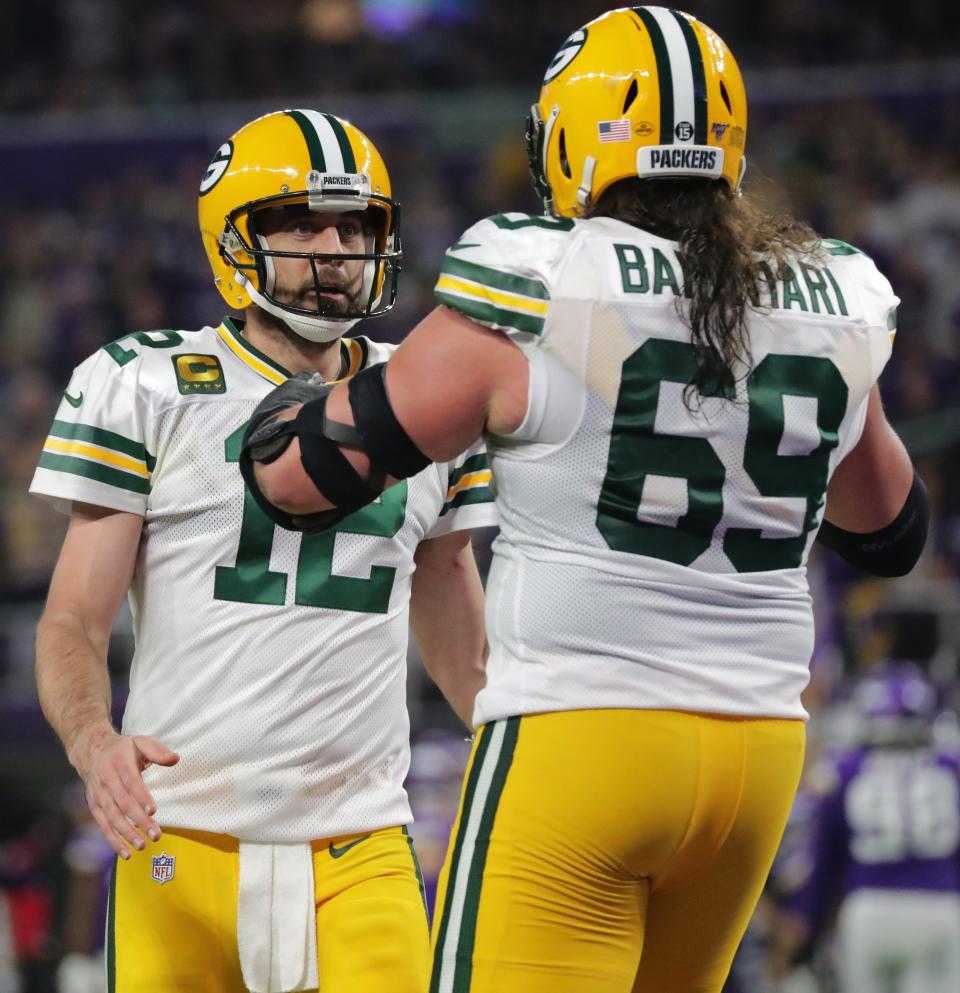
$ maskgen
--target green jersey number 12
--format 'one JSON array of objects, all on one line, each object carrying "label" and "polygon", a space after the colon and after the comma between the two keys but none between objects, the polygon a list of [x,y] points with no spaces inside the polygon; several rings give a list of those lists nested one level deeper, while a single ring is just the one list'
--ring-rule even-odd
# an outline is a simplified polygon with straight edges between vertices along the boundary
[{"label": "green jersey number 12", "polygon": [[[408,488],[405,481],[383,492],[380,500],[348,516],[337,527],[315,534],[304,534],[301,539],[296,578],[295,601],[297,605],[370,613],[387,613],[396,568],[372,564],[368,579],[333,574],[333,554],[337,535],[341,533],[360,534],[388,538],[393,537],[404,523]],[[245,487],[243,513],[235,565],[216,567],[214,597],[219,600],[264,605],[284,605],[286,598],[288,574],[269,570],[276,525],[265,515]],[[238,462],[245,424],[225,439],[225,458],[228,463]]]}]

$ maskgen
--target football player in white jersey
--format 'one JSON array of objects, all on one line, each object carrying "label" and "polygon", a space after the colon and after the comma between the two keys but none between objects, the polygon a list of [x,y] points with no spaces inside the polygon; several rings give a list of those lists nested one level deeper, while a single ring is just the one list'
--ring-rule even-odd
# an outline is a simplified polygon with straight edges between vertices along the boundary
[{"label": "football player in white jersey", "polygon": [[[246,422],[263,396],[298,372],[335,382],[384,361],[392,347],[345,335],[358,320],[392,307],[400,258],[399,211],[381,155],[356,127],[329,114],[290,109],[246,124],[218,149],[200,186],[200,227],[217,285],[229,305],[246,314],[197,331],[136,332],[106,346],[74,370],[30,488],[69,510],[71,519],[38,632],[37,675],[42,706],[81,777],[98,826],[119,855],[112,884],[107,939],[109,989],[118,993],[322,990],[355,993],[426,990],[430,943],[419,871],[405,826],[412,819],[403,786],[409,759],[404,667],[410,621],[426,665],[466,721],[483,677],[482,594],[468,530],[495,521],[483,446],[428,467],[331,530],[298,536],[274,527],[245,488],[235,466]],[[106,654],[111,625],[129,590],[136,643],[122,733],[112,726]]]},{"label": "football player in white jersey", "polygon": [[[486,434],[502,523],[487,591],[488,678],[473,711],[478,732],[437,900],[432,993],[718,993],[771,865],[797,784],[805,745],[801,691],[807,682],[813,623],[804,563],[818,532],[851,561],[880,574],[909,571],[926,538],[927,499],[907,454],[884,418],[875,382],[890,354],[897,298],[869,258],[844,243],[819,239],[804,224],[761,216],[741,194],[747,103],[738,65],[722,40],[694,17],[662,7],[635,7],[609,12],[571,35],[550,65],[528,129],[531,167],[548,216],[496,215],[474,225],[448,251],[435,290],[441,304],[402,344],[386,366],[301,402],[282,388],[252,419],[239,464],[255,487],[284,514],[335,520],[395,478]],[[322,465],[337,477],[337,494],[326,488]]]}]

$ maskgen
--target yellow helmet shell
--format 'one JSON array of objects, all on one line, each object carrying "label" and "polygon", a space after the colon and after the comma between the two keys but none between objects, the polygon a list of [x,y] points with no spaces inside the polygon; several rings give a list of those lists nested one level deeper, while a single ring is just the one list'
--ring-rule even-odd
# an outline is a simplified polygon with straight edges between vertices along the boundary
[{"label": "yellow helmet shell", "polygon": [[738,190],[743,175],[747,114],[746,96],[740,71],[729,49],[719,36],[691,15],[667,8],[647,6],[613,10],[586,24],[567,39],[547,69],[538,103],[531,110],[527,144],[535,182],[549,212],[566,217],[578,216],[613,183],[622,179],[691,176],[724,180],[732,190]]},{"label": "yellow helmet shell", "polygon": [[[218,289],[229,306],[243,309],[252,303],[247,284],[259,293],[269,291],[267,271],[258,256],[248,250],[260,248],[249,222],[257,208],[287,203],[310,203],[312,209],[353,210],[374,206],[385,212],[387,219],[374,250],[380,257],[392,253],[399,222],[397,205],[391,198],[391,185],[384,161],[373,143],[354,125],[333,115],[310,110],[285,110],[263,115],[241,128],[217,149],[200,184],[198,210],[202,240]],[[384,281],[382,268],[377,278],[380,285]]]}]

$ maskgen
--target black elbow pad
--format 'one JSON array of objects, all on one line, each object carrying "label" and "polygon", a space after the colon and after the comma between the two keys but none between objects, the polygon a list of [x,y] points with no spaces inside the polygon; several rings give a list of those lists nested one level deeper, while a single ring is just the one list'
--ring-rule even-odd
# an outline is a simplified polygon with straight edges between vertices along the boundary
[{"label": "black elbow pad", "polygon": [[[259,404],[245,432],[239,467],[256,502],[273,521],[286,529],[310,532],[330,528],[380,495],[388,473],[398,479],[412,476],[430,464],[430,460],[417,448],[395,416],[386,389],[384,364],[360,372],[349,381],[348,396],[356,426],[331,421],[325,413],[331,386],[303,373],[274,390]],[[299,437],[301,465],[318,490],[335,506],[331,509],[303,515],[290,515],[269,503],[257,484],[253,469],[253,462],[271,463],[286,449],[294,436]],[[370,461],[369,477],[363,480],[340,450],[342,445],[366,452]],[[299,403],[304,404],[295,419],[280,422],[272,419],[281,410]]]},{"label": "black elbow pad", "polygon": [[816,539],[838,554],[856,568],[873,575],[883,577],[905,576],[915,565],[923,551],[928,531],[930,511],[929,498],[926,487],[915,472],[913,484],[902,509],[892,523],[877,531],[868,533],[849,532],[824,520]]}]

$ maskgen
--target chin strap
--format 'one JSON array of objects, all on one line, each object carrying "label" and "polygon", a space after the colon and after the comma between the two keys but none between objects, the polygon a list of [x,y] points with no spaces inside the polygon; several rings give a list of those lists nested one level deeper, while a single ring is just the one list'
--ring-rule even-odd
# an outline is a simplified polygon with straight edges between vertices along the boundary
[{"label": "chin strap", "polygon": [[358,322],[360,318],[349,318],[335,319],[293,314],[267,299],[264,295],[255,289],[251,281],[239,270],[235,270],[236,281],[259,307],[281,320],[297,334],[309,341],[316,343],[327,343],[343,336]]}]

